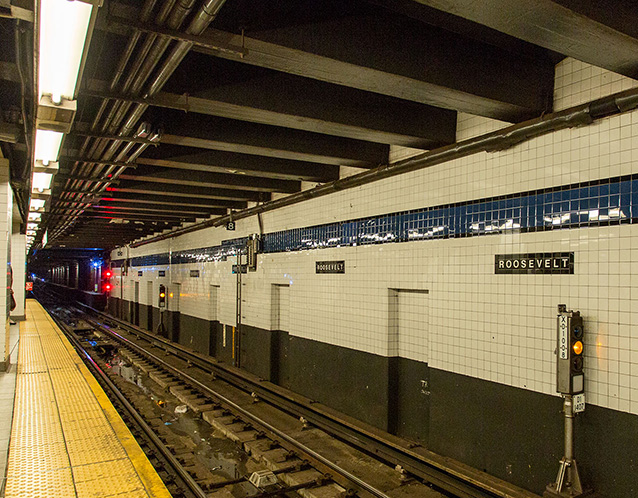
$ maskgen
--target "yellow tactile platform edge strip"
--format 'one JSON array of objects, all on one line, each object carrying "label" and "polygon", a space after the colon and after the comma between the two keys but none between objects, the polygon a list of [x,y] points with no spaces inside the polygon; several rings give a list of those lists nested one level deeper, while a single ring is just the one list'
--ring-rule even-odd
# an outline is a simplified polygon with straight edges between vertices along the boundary
[{"label": "yellow tactile platform edge strip", "polygon": [[[25,340],[20,349],[18,388],[16,392],[16,411],[23,411],[30,406],[29,414],[15,413],[8,469],[6,497],[73,496],[84,498],[105,496],[104,484],[110,483],[109,496],[140,496],[141,488],[124,490],[112,478],[128,482],[129,486],[138,481],[144,488],[143,495],[155,498],[170,498],[170,494],[106,395],[70,343],[37,301],[29,300],[27,306],[28,322],[21,322],[20,330],[21,340]],[[32,415],[34,398],[36,403],[45,404],[47,417],[42,418],[43,413]],[[92,452],[111,455],[113,460],[95,462],[91,461]],[[89,390],[99,406],[94,408],[78,401],[85,401],[91,397]],[[45,424],[44,430],[34,431],[33,424]],[[93,434],[92,439],[85,439],[86,433]],[[51,461],[52,453],[60,457]],[[130,461],[130,467],[127,458],[119,458],[125,453]],[[110,435],[111,429],[117,439]],[[81,397],[81,390],[87,396]]]}]

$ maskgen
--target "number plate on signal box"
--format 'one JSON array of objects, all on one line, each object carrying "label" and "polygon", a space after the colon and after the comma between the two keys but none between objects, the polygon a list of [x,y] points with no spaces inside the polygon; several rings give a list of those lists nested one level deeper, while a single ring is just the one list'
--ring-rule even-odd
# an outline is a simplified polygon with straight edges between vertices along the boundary
[{"label": "number plate on signal box", "polygon": [[573,409],[574,413],[577,413],[585,411],[585,395],[586,394],[582,393],[573,396]]}]

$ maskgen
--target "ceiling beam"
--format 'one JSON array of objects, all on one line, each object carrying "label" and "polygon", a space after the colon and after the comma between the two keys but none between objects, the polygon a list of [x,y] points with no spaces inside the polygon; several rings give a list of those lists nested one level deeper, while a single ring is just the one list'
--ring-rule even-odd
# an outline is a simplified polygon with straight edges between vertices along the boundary
[{"label": "ceiling beam", "polygon": [[59,161],[64,164],[73,163],[84,163],[91,164],[112,166],[125,167],[131,169],[135,169],[137,164],[132,163],[117,161],[106,161],[98,159],[85,158],[69,156],[65,155],[61,155]]},{"label": "ceiling beam", "polygon": [[182,222],[195,221],[195,217],[187,217],[177,216],[152,214],[148,215],[144,214],[129,213],[101,210],[96,210],[89,208],[80,210],[69,208],[58,208],[46,217],[47,220],[52,220],[67,219],[76,216],[86,218],[92,218],[109,220],[114,219],[122,219],[132,221],[148,221],[152,222],[157,221]]},{"label": "ceiling beam", "polygon": [[70,174],[69,170],[64,169],[57,174],[56,174],[53,180],[55,185],[64,185],[67,181],[71,180],[87,182],[98,183],[118,184],[119,180],[114,180],[109,177],[83,176],[78,176]]},{"label": "ceiling beam", "polygon": [[112,235],[113,237],[130,236],[140,236],[162,230],[165,228],[157,229],[159,228],[134,228],[123,230],[115,230],[115,224],[110,224],[110,226],[100,227],[96,226],[84,227],[77,229],[74,228],[73,234],[78,237],[82,236],[103,235]]},{"label": "ceiling beam", "polygon": [[[335,17],[321,22],[295,23],[280,29],[252,30],[249,37],[209,28],[202,36],[195,37],[193,51],[256,66],[447,109],[452,109],[507,121],[520,121],[547,111],[553,87],[553,68],[549,61],[527,58],[492,45],[486,44],[431,26],[426,29],[417,21],[396,15],[382,8],[372,12]],[[232,50],[227,47],[241,47],[243,50]]]},{"label": "ceiling beam", "polygon": [[[260,71],[263,75],[243,81],[186,95],[162,92],[145,99],[107,93],[105,82],[93,80],[89,84],[85,95],[131,102],[140,102],[148,105],[268,125],[385,144],[391,144],[430,149],[455,142],[456,129],[456,112],[417,103],[321,82],[296,76],[268,71]],[[219,70],[228,73],[228,67]],[[285,93],[281,92],[282,87],[289,90]],[[189,72],[180,67],[178,71]]]},{"label": "ceiling beam", "polygon": [[[182,147],[172,146],[173,150],[169,148],[162,148],[150,151],[146,157],[139,157],[136,164],[140,164],[193,171],[198,171],[218,173],[240,173],[259,176],[264,178],[318,182],[329,182],[339,178],[339,166],[321,164],[270,157],[266,157],[221,151],[208,151],[196,153],[189,153],[193,149]],[[173,156],[178,151],[183,155]],[[166,157],[167,152],[172,157]]]},{"label": "ceiling beam", "polygon": [[160,168],[148,166],[139,166],[134,175],[125,173],[119,176],[120,180],[131,180],[157,183],[163,185],[156,188],[161,189],[165,184],[201,187],[205,186],[229,189],[248,190],[267,192],[294,193],[300,191],[301,185],[299,181],[262,178],[238,174],[226,174],[197,171],[177,170],[170,168]]},{"label": "ceiling beam", "polygon": [[76,208],[70,205],[79,203],[76,201],[59,201],[55,204],[55,208],[79,210],[100,210],[107,209],[114,210],[131,211],[142,214],[165,213],[177,216],[194,216],[205,217],[214,214],[219,215],[226,214],[227,210],[225,208],[205,207],[179,207],[172,205],[169,207],[165,204],[153,204],[155,205],[124,202],[110,202],[99,199],[100,204],[96,202],[91,202],[91,207]]},{"label": "ceiling beam", "polygon": [[111,209],[97,209],[93,206],[88,206],[80,209],[72,207],[56,206],[52,211],[42,216],[44,220],[56,219],[62,217],[66,218],[77,217],[86,217],[90,218],[95,215],[102,216],[110,214],[116,215],[115,218],[123,218],[134,221],[165,221],[182,222],[188,219],[194,219],[194,215],[183,216],[178,213],[174,214],[168,213],[141,213],[138,211],[126,211]]},{"label": "ceiling beam", "polygon": [[[304,23],[276,30],[257,31],[243,41],[248,52],[243,58],[232,53],[196,47],[195,50],[226,59],[276,70],[438,107],[460,111],[506,121],[517,122],[546,112],[551,101],[553,86],[553,66],[542,61],[524,58],[496,47],[482,44],[431,26],[425,29],[421,23],[399,16],[381,14],[381,9],[379,14],[344,17],[314,24]],[[242,36],[210,29],[205,34],[215,40],[225,39],[231,44],[242,43]]]},{"label": "ceiling beam", "polygon": [[106,239],[115,242],[119,240],[131,240],[141,238],[158,232],[162,230],[146,230],[138,231],[118,232],[93,229],[89,231],[74,231],[67,234],[63,234],[58,237],[56,237],[55,242],[59,244],[65,240],[72,240],[76,242],[82,240],[86,240],[91,244],[97,238]]},{"label": "ceiling beam", "polygon": [[491,0],[487,2],[476,2],[468,0],[413,0],[420,3],[490,27],[507,34],[599,67],[633,78],[638,78],[638,11],[631,2],[615,2],[612,7],[607,3],[594,0],[536,0],[532,2],[525,0]]},{"label": "ceiling beam", "polygon": [[[73,131],[66,136],[72,138],[82,137],[97,138],[112,141],[116,141],[130,143],[145,144],[154,146],[158,146],[161,142],[160,140],[150,140],[133,136],[111,135],[103,133],[99,133],[91,131],[91,124],[84,122],[74,122],[73,127]],[[94,162],[92,159],[86,161]]]},{"label": "ceiling beam", "polygon": [[244,190],[236,190],[224,188],[213,188],[198,186],[189,186],[173,184],[163,184],[160,186],[156,183],[136,181],[128,181],[115,186],[107,187],[106,193],[120,193],[141,194],[158,195],[168,197],[178,197],[187,196],[198,199],[250,201],[256,202],[270,200],[270,194],[265,192],[259,192]]},{"label": "ceiling beam", "polygon": [[178,223],[162,222],[144,222],[143,224],[135,223],[126,223],[126,224],[102,222],[101,220],[84,220],[83,224],[78,226],[74,226],[75,233],[81,234],[85,232],[89,234],[93,232],[99,232],[119,234],[136,233],[146,233],[156,231],[161,231],[176,225]]},{"label": "ceiling beam", "polygon": [[205,209],[218,208],[243,209],[247,207],[247,202],[222,200],[204,200],[199,198],[187,197],[180,197],[140,194],[104,192],[101,198],[103,202],[135,204],[177,206],[187,208],[201,208]]},{"label": "ceiling beam", "polygon": [[68,234],[70,235],[54,239],[57,246],[80,248],[91,247],[97,247],[108,250],[125,245],[133,241],[144,237],[149,234],[137,236],[135,235],[116,237],[105,235],[92,236],[88,235],[81,237],[75,237],[74,234]]},{"label": "ceiling beam", "polygon": [[20,83],[21,81],[19,72],[17,64],[13,62],[0,61],[0,80],[6,81],[10,81],[16,83]]},{"label": "ceiling beam", "polygon": [[426,29],[430,26],[435,26],[448,32],[456,34],[466,39],[476,40],[481,43],[500,48],[513,54],[529,59],[540,59],[545,61],[549,60],[554,65],[563,59],[564,55],[543,48],[477,23],[430,7],[416,0],[364,0],[368,3],[374,4],[385,9],[390,10],[399,15],[409,17],[423,24]]},{"label": "ceiling beam", "polygon": [[169,209],[156,206],[157,208],[146,206],[141,208],[139,204],[117,203],[112,203],[104,204],[103,203],[93,205],[93,211],[106,210],[114,212],[128,212],[151,215],[155,213],[165,214],[169,214],[173,216],[186,216],[207,217],[213,215],[223,215],[227,214],[227,210],[222,208],[197,209],[187,208],[178,208],[172,207]]},{"label": "ceiling beam", "polygon": [[292,129],[247,122],[200,114],[163,109],[161,114],[164,130],[161,139],[161,143],[194,147],[215,150],[317,163],[361,167],[371,167],[388,162],[389,145]]},{"label": "ceiling beam", "polygon": [[[80,236],[90,236],[96,234],[103,234],[110,235],[114,237],[130,236],[139,237],[158,232],[178,226],[181,222],[151,222],[147,221],[143,222],[125,223],[111,223],[106,220],[92,218],[90,219],[83,218],[76,224],[69,228],[73,230],[71,233]],[[66,231],[55,237],[56,242],[63,235]]]}]

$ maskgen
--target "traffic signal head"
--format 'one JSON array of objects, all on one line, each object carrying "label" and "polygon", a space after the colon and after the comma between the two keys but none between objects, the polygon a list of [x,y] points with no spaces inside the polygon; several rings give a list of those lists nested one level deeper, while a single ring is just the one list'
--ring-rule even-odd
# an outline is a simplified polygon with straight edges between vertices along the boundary
[{"label": "traffic signal head", "polygon": [[584,347],[583,343],[584,335],[583,323],[581,318],[579,312],[575,312],[571,318],[570,323],[570,351],[571,373],[571,394],[577,394],[583,392],[584,388],[584,373],[583,375],[584,360],[583,355],[584,351]]},{"label": "traffic signal head", "polygon": [[108,294],[112,290],[112,286],[110,282],[110,278],[112,277],[112,272],[110,269],[106,269],[102,274],[102,286],[103,292]]},{"label": "traffic signal head", "polygon": [[563,394],[573,395],[582,393],[584,389],[584,330],[582,318],[579,311],[567,311],[564,309],[559,312],[558,318],[557,339],[557,391]]},{"label": "traffic signal head", "polygon": [[161,284],[159,286],[159,294],[158,305],[161,309],[162,308],[166,307],[166,289],[165,285]]}]

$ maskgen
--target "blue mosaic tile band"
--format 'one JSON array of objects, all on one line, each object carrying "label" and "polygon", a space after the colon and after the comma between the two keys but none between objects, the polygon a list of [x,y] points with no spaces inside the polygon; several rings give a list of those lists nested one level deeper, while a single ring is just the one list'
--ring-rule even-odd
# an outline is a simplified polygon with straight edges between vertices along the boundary
[{"label": "blue mosaic tile band", "polygon": [[138,266],[165,266],[169,264],[169,256],[168,252],[163,254],[158,254],[140,257],[136,257],[131,259],[131,266],[137,267]]},{"label": "blue mosaic tile band", "polygon": [[[170,264],[183,264],[203,262],[222,261],[226,260],[229,256],[236,256],[239,251],[245,247],[248,239],[247,237],[223,241],[222,245],[176,252],[172,254],[166,253],[135,257],[131,259],[131,266],[136,267],[168,266]],[[123,260],[113,261],[113,266],[122,266]]]},{"label": "blue mosaic tile band", "polygon": [[475,236],[516,231],[524,232],[631,222],[638,217],[638,174],[634,177],[626,177],[575,186],[562,187],[445,206],[440,206],[349,221],[283,231],[264,235],[263,252],[270,253],[329,247],[337,247],[455,237]]},{"label": "blue mosaic tile band", "polygon": [[[638,175],[597,181],[468,202],[427,208],[378,216],[269,233],[263,236],[263,253],[272,253],[313,249],[472,236],[478,236],[515,231],[523,232],[596,226],[624,223],[638,222]],[[221,245],[173,253],[170,258],[170,264],[183,264],[201,262],[220,261],[237,254],[246,244],[247,237],[223,241]],[[169,253],[132,258],[131,266],[160,266],[169,264]]]}]

